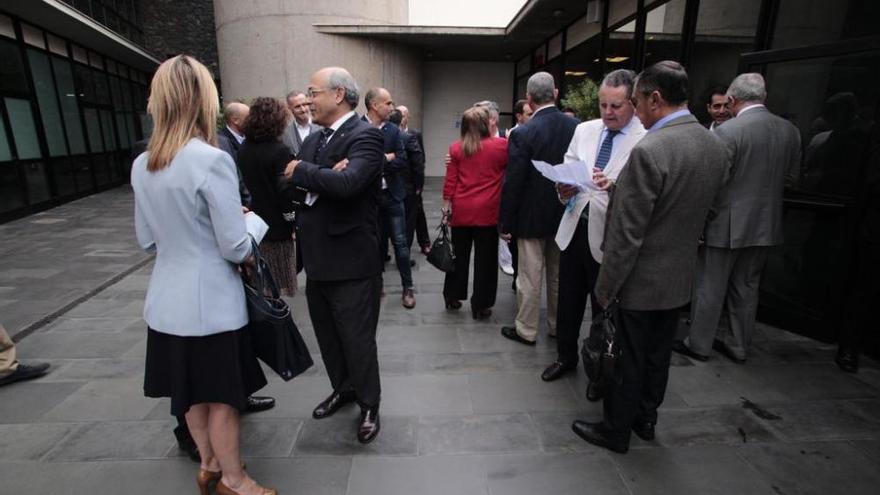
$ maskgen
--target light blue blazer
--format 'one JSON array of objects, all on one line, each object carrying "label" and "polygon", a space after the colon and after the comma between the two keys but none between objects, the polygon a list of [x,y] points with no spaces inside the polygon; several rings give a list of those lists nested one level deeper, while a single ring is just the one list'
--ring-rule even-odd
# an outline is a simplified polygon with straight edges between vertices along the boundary
[{"label": "light blue blazer", "polygon": [[242,328],[248,321],[243,286],[235,265],[251,255],[251,245],[240,203],[235,164],[228,154],[194,137],[175,155],[169,166],[157,172],[146,171],[148,153],[141,153],[134,162],[131,174],[131,182],[135,195],[135,224],[138,243],[145,251],[157,253],[145,303],[144,318],[151,329],[164,333],[181,336],[204,336]]}]

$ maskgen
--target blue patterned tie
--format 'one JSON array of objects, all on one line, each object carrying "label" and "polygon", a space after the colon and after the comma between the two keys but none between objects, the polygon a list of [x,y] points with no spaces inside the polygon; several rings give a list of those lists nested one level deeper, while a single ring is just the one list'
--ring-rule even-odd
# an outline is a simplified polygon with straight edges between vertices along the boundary
[{"label": "blue patterned tie", "polygon": [[614,136],[621,132],[618,130],[612,130],[608,129],[606,136],[601,145],[596,160],[595,167],[603,171],[611,157]]},{"label": "blue patterned tie", "polygon": [[317,146],[314,155],[313,162],[316,163],[321,152],[326,146],[330,136],[335,132],[332,128],[325,128],[321,130],[322,135]]}]

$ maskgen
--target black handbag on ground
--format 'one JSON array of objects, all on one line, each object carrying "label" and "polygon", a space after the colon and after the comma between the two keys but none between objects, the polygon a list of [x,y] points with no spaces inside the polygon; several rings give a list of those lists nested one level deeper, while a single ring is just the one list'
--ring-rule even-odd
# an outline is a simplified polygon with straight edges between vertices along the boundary
[{"label": "black handbag on ground", "polygon": [[310,352],[293,320],[289,306],[280,296],[277,285],[272,276],[267,263],[261,256],[256,242],[252,240],[255,265],[246,270],[242,269],[242,274],[249,318],[248,331],[256,356],[287,382],[302,373],[314,364]]},{"label": "black handbag on ground", "polygon": [[441,221],[441,224],[438,226],[439,234],[432,244],[430,252],[426,256],[427,261],[432,265],[444,272],[450,272],[454,271],[455,265],[455,256],[452,243],[449,237],[448,229],[448,225]]},{"label": "black handbag on ground", "polygon": [[591,383],[604,387],[620,381],[619,366],[620,351],[619,338],[614,320],[617,312],[618,301],[614,300],[604,312],[594,318],[590,328],[590,336],[583,341],[581,353],[585,372]]}]

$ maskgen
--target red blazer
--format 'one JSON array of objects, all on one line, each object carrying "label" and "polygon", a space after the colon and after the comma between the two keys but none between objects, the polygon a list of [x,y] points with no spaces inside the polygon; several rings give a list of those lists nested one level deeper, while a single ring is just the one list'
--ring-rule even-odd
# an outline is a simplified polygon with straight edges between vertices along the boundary
[{"label": "red blazer", "polygon": [[451,200],[452,216],[450,220],[450,226],[497,226],[498,220],[502,185],[507,162],[507,140],[503,138],[491,137],[482,140],[482,147],[477,153],[469,157],[465,157],[461,149],[461,141],[456,141],[450,147],[449,152],[451,159],[446,171],[443,193],[444,200]]}]

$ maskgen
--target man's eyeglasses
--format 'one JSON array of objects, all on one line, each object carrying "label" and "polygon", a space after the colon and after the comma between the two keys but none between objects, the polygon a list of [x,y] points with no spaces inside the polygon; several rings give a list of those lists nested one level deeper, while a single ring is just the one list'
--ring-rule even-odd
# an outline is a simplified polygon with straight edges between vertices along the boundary
[{"label": "man's eyeglasses", "polygon": [[326,88],[322,89],[308,88],[306,92],[307,97],[312,98],[317,94],[328,91]]}]

